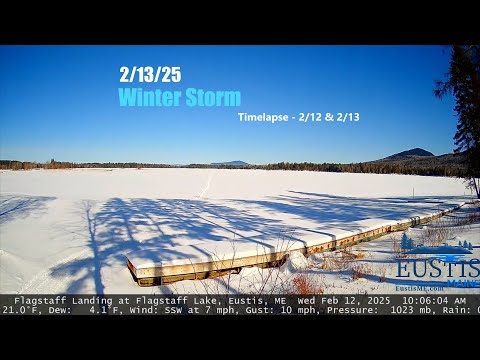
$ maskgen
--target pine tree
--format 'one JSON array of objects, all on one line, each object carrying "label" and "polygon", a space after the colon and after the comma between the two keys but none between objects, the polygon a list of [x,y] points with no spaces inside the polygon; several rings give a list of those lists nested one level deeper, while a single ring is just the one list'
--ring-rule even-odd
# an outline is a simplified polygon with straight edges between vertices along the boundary
[{"label": "pine tree", "polygon": [[455,99],[456,105],[454,109],[457,115],[458,120],[456,133],[454,137],[454,142],[456,147],[455,152],[465,152],[467,171],[465,179],[468,186],[474,190],[480,200],[480,84],[480,45],[456,45],[451,47],[451,56],[449,73],[446,81],[436,81],[436,87],[434,91],[435,96],[442,98],[448,93],[452,93]]}]

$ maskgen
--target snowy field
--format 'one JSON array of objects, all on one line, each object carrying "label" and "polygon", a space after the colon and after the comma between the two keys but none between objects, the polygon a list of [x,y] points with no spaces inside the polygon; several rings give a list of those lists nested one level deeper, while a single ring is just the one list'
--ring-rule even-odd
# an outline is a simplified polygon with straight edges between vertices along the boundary
[{"label": "snowy field", "polygon": [[[147,254],[148,260],[160,263],[173,263],[187,259],[203,259],[212,255],[204,250],[211,249],[219,256],[232,250],[232,241],[245,251],[258,252],[259,247],[273,247],[281,242],[292,244],[310,244],[329,240],[390,222],[431,214],[472,199],[461,180],[418,176],[248,170],[188,169],[77,169],[66,170],[0,171],[0,293],[75,293],[79,294],[152,293],[191,293],[287,291],[299,273],[307,276],[326,293],[365,292],[394,292],[402,282],[395,278],[395,262],[392,257],[391,235],[354,247],[350,253],[363,253],[343,268],[328,265],[339,261],[325,258],[326,254],[314,254],[307,259],[300,255],[293,255],[281,269],[244,268],[239,274],[202,281],[184,281],[161,287],[138,287],[126,266],[125,254]],[[452,242],[467,239],[475,246],[473,256],[479,259],[480,229],[477,223],[450,237]],[[366,264],[362,269],[371,275],[352,280],[351,269],[356,263]],[[410,233],[414,235],[422,229],[412,229]]]}]

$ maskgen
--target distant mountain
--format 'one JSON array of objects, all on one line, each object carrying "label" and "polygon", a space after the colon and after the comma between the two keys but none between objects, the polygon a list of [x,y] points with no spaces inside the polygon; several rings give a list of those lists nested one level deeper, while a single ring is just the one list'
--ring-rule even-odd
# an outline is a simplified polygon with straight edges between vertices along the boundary
[{"label": "distant mountain", "polygon": [[248,166],[249,164],[245,162],[237,160],[237,161],[224,162],[218,163],[212,163],[209,165],[218,166],[222,165],[231,166]]},{"label": "distant mountain", "polygon": [[431,157],[435,156],[434,154],[430,152],[420,148],[416,148],[412,149],[395,154],[382,159],[383,161],[388,160],[395,160],[393,161],[402,160],[406,160],[419,157]]},{"label": "distant mountain", "polygon": [[383,164],[398,165],[417,168],[438,167],[452,167],[460,169],[464,169],[464,153],[453,153],[436,156],[430,152],[420,148],[416,148],[410,150],[404,151],[379,160],[367,162],[373,164]]}]

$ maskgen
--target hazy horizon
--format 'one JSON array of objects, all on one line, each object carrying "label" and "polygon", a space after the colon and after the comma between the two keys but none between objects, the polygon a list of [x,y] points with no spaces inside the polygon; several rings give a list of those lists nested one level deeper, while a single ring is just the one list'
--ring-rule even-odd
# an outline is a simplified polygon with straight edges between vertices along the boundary
[{"label": "hazy horizon", "polygon": [[[283,161],[260,163],[252,163],[245,161],[241,159],[216,161],[207,163],[208,162],[186,163],[157,162],[131,161],[82,161],[78,161],[62,160],[62,159],[53,157],[54,160],[60,162],[69,162],[78,164],[87,163],[126,163],[157,164],[161,164],[175,166],[183,166],[195,164],[208,165],[217,164],[221,164],[235,162],[244,162],[250,165],[265,165],[282,162],[286,162],[288,161]],[[33,161],[29,160],[9,159],[0,159],[0,161],[14,161],[31,162],[42,163],[50,161],[52,159],[42,162]],[[377,159],[372,159],[359,162],[365,162],[379,160],[399,153],[389,154]],[[448,153],[440,154],[434,154],[434,156],[439,156],[448,154],[452,154],[453,152]],[[349,164],[355,162],[341,162],[338,164]],[[416,149],[414,148],[410,149],[406,149],[400,152]],[[302,163],[307,161],[297,161],[297,163]],[[326,163],[332,163],[334,162],[328,161],[323,161]],[[428,149],[419,148],[427,151]]]}]

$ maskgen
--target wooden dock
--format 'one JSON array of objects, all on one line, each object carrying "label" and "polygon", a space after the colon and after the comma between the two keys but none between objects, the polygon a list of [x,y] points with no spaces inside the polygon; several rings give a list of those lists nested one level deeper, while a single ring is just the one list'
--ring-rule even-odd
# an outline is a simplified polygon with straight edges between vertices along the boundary
[{"label": "wooden dock", "polygon": [[258,247],[252,252],[252,242],[239,242],[239,251],[226,252],[220,255],[212,250],[202,249],[208,254],[202,257],[189,257],[187,253],[182,260],[156,261],[152,258],[152,254],[162,250],[158,249],[145,250],[143,253],[127,254],[127,265],[135,281],[141,286],[163,285],[182,280],[202,279],[220,276],[234,272],[238,273],[241,268],[251,266],[268,267],[281,265],[286,259],[288,253],[299,252],[306,256],[318,252],[335,250],[346,246],[365,241],[369,241],[392,232],[405,230],[413,226],[427,223],[446,215],[461,208],[466,203],[462,203],[457,206],[422,217],[417,216],[400,221],[384,221],[381,225],[363,231],[361,230],[348,236],[328,237],[321,238],[317,241],[309,242],[296,241],[292,243],[275,246],[264,246]]}]

